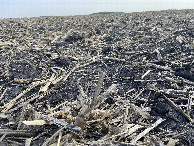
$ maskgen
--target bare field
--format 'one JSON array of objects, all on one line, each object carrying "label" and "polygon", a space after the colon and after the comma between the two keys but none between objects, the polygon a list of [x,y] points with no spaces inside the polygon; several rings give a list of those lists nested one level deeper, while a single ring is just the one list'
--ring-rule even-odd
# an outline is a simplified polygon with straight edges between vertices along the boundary
[{"label": "bare field", "polygon": [[17,145],[33,146],[86,145],[163,145],[171,146],[194,145],[194,126],[193,122],[194,112],[194,10],[167,10],[169,11],[147,12],[139,13],[77,16],[67,17],[48,17],[13,19],[0,19],[0,142],[2,146]]}]

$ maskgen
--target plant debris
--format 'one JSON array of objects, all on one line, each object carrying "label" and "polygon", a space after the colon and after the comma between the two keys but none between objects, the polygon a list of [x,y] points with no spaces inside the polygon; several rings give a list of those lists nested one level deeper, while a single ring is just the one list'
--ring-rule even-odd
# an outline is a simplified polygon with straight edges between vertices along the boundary
[{"label": "plant debris", "polygon": [[97,14],[84,16],[48,17],[13,19],[0,19],[0,122],[0,145],[20,145],[33,146],[42,145],[46,146],[63,145],[189,145],[194,145],[194,127],[193,123],[194,113],[194,24],[194,10],[168,10],[168,11],[129,13]]}]

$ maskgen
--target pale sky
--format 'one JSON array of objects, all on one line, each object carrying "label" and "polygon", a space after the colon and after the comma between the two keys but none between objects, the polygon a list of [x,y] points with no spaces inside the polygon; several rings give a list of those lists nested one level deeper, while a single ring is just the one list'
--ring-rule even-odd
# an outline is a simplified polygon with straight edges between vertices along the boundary
[{"label": "pale sky", "polygon": [[51,16],[58,16],[81,15],[85,15],[93,13],[105,11],[124,12],[128,13],[129,12],[153,11],[156,10],[179,9],[194,9],[194,0],[0,0],[0,18],[15,18],[28,17]]}]

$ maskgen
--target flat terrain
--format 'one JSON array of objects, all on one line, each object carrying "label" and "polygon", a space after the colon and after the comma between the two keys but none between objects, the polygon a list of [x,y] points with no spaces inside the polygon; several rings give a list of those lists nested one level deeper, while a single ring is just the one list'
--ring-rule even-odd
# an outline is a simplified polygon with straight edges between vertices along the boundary
[{"label": "flat terrain", "polygon": [[0,19],[0,142],[2,146],[17,146],[24,145],[29,146],[68,145],[163,145],[171,146],[194,145],[194,126],[193,122],[194,116],[194,10],[168,10],[170,11],[147,12],[139,13],[77,16],[67,17],[48,17],[13,19]]}]

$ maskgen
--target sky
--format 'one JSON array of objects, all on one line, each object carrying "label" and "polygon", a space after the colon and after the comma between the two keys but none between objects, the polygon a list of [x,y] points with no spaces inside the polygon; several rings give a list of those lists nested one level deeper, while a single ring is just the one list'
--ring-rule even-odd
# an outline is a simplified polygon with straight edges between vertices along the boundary
[{"label": "sky", "polygon": [[51,16],[60,16],[81,15],[85,15],[98,12],[110,11],[113,12],[124,12],[128,13],[131,12],[152,11],[174,9],[194,9],[194,0],[0,0],[0,18],[17,18],[28,17]]}]

